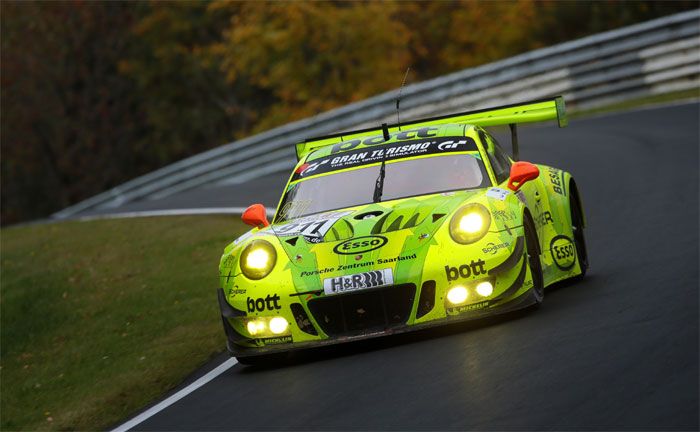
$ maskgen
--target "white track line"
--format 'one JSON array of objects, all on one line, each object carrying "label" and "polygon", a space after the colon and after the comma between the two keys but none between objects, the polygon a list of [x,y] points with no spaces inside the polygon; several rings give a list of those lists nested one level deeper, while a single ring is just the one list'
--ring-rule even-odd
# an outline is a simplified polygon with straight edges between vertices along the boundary
[{"label": "white track line", "polygon": [[229,369],[238,363],[235,358],[229,358],[220,365],[181,390],[135,417],[112,430],[111,432],[124,432],[129,430],[188,395],[203,386]]}]

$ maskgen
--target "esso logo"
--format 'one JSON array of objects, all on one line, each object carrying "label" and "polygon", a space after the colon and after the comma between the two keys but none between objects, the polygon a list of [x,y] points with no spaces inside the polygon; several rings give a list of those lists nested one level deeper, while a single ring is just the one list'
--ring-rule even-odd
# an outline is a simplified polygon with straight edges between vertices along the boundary
[{"label": "esso logo", "polygon": [[343,255],[348,255],[367,252],[380,248],[388,242],[388,238],[381,236],[364,236],[348,240],[339,244],[334,247],[334,252]]},{"label": "esso logo", "polygon": [[550,244],[550,249],[554,262],[559,269],[564,270],[569,270],[574,266],[576,259],[576,249],[572,240],[563,235],[558,235],[553,238]]}]

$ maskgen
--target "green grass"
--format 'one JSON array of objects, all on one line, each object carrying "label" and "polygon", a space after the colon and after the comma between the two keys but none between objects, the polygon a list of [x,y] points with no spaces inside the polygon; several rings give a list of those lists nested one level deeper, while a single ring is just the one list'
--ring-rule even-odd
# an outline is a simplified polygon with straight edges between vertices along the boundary
[{"label": "green grass", "polygon": [[246,229],[235,217],[174,217],[70,222],[3,229],[0,233],[2,246],[0,292],[1,323],[0,334],[0,413],[2,430],[95,430],[114,424],[175,386],[225,346],[216,297],[218,260],[225,245]]}]

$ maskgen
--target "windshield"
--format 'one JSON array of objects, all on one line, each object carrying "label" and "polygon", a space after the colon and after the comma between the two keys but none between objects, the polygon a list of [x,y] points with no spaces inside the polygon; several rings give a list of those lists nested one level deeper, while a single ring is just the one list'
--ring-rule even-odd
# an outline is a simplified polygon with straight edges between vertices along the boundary
[{"label": "windshield", "polygon": [[[481,160],[474,153],[468,154],[463,153],[422,158],[397,160],[386,163],[382,197],[382,201],[434,193],[479,188],[488,186],[488,179]],[[316,213],[372,203],[375,184],[379,175],[381,164],[373,165],[300,180],[290,185],[281,204],[277,222]]]}]

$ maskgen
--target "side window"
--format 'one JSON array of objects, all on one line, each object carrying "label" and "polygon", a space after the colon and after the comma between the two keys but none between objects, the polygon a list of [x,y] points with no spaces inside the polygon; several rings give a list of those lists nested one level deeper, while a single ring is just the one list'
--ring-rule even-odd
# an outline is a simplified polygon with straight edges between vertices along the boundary
[{"label": "side window", "polygon": [[479,135],[486,148],[489,159],[495,175],[496,179],[499,184],[509,178],[511,163],[507,156],[495,139],[480,130]]}]

